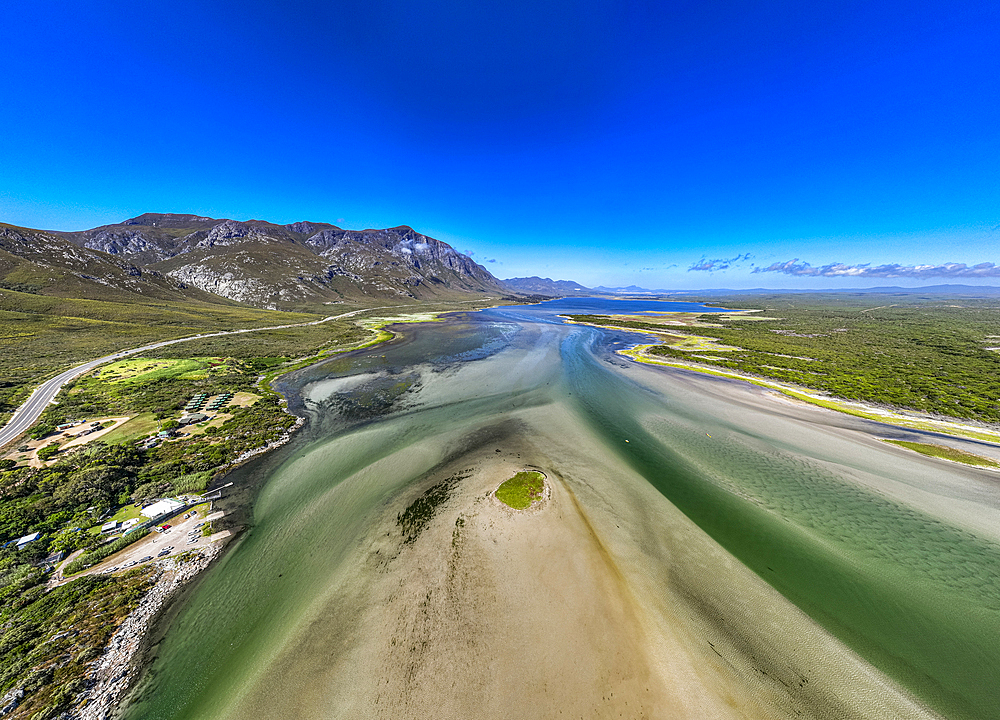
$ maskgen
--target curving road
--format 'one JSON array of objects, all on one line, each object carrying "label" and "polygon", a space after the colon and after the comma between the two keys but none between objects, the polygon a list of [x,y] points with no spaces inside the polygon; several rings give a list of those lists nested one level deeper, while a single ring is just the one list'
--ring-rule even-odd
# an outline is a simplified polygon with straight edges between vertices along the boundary
[{"label": "curving road", "polygon": [[200,339],[253,332],[283,329],[319,324],[373,310],[396,308],[404,306],[385,306],[373,308],[364,308],[335,316],[330,316],[316,321],[265,327],[216,332],[158,342],[104,356],[69,369],[43,383],[31,395],[25,403],[15,410],[11,418],[0,431],[0,448],[17,438],[31,427],[64,385],[79,376],[105,363],[114,361],[132,355],[174,344]]}]

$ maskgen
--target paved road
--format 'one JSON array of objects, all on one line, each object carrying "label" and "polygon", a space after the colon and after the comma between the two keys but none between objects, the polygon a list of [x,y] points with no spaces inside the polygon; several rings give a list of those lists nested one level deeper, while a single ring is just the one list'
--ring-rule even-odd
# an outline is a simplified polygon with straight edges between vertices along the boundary
[{"label": "paved road", "polygon": [[170,345],[193,340],[253,332],[283,329],[321,324],[332,320],[344,318],[368,311],[402,307],[405,306],[386,306],[374,308],[364,308],[335,316],[330,316],[316,321],[267,327],[215,332],[177,339],[162,341],[119,352],[96,359],[67,370],[39,386],[31,395],[26,402],[15,411],[6,425],[0,431],[0,448],[17,438],[31,427],[64,385],[79,376],[103,364],[121,359],[125,357]]}]

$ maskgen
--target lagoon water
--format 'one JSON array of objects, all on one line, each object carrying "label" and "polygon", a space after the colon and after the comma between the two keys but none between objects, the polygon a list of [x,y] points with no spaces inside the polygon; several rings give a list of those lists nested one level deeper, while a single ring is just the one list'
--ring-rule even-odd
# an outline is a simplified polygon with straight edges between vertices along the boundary
[{"label": "lagoon water", "polygon": [[[294,441],[271,457],[237,472],[236,483],[257,492],[250,528],[192,590],[169,619],[125,716],[129,718],[190,718],[553,717],[562,711],[588,717],[1000,717],[1000,479],[997,474],[925,458],[879,442],[879,437],[916,438],[917,434],[775,398],[758,387],[677,370],[637,365],[613,353],[641,336],[562,323],[558,313],[603,313],[698,309],[687,303],[574,299],[458,315],[440,323],[406,326],[395,341],[312,367],[285,379],[284,391],[310,422]],[[492,505],[487,494],[509,471],[537,467],[548,474],[553,498],[535,514],[519,516]],[[418,537],[409,539],[399,518],[423,498],[438,498]]]}]

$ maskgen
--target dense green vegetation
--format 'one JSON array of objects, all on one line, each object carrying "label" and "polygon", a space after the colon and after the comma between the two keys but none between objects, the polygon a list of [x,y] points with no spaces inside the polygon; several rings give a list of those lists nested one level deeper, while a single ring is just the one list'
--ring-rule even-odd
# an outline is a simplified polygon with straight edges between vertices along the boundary
[{"label": "dense green vegetation", "polygon": [[120,576],[88,576],[47,593],[41,585],[33,585],[28,592],[16,592],[23,581],[11,567],[11,557],[1,556],[0,564],[0,695],[14,686],[24,690],[24,697],[12,717],[42,720],[55,717],[68,709],[78,693],[84,689],[86,666],[99,656],[114,630],[135,607],[154,580],[155,572],[150,568],[137,569]]},{"label": "dense green vegetation", "polygon": [[340,347],[365,340],[371,334],[348,319],[279,330],[273,330],[194,340],[156,350],[157,357],[174,358],[188,358],[194,356],[220,356],[248,360],[262,357],[287,359],[316,354],[329,347]]},{"label": "dense green vegetation", "polygon": [[662,345],[650,349],[651,353],[749,373],[826,391],[838,397],[950,416],[992,422],[1000,421],[1000,353],[986,348],[1000,345],[1000,301],[993,299],[944,299],[905,295],[783,295],[727,298],[715,301],[724,307],[762,309],[761,315],[775,319],[755,320],[753,315],[720,317],[708,314],[701,316],[704,325],[686,329],[636,321],[623,321],[602,316],[574,315],[577,321],[708,337],[740,349],[734,352],[717,352],[708,357]]},{"label": "dense green vegetation", "polygon": [[[191,358],[191,347],[171,346],[169,355],[183,360],[149,358],[106,366],[66,387],[55,404],[46,410],[32,434],[53,448],[51,466],[33,468],[6,462],[0,467],[0,545],[8,545],[0,550],[0,630],[0,694],[18,686],[27,693],[16,715],[48,718],[57,715],[80,689],[86,662],[96,657],[114,628],[147,586],[129,577],[82,577],[46,595],[47,568],[42,561],[53,551],[89,550],[64,572],[74,572],[94,564],[143,534],[139,531],[109,545],[95,527],[122,505],[168,495],[203,492],[219,470],[245,453],[275,441],[294,424],[295,418],[284,411],[279,396],[257,383],[262,375],[271,376],[301,364],[290,358],[328,351],[371,334],[350,324],[333,323],[258,334],[203,340],[206,349],[231,351],[223,355]],[[126,424],[102,440],[59,452],[55,427],[63,422],[112,415],[136,415],[147,430],[173,427],[189,397],[202,392],[214,396],[224,392],[251,393],[258,399],[247,407],[226,407],[223,412],[232,416],[219,427],[209,427],[196,436],[176,439],[145,449]],[[52,653],[65,646],[73,650],[57,671],[40,641],[78,625],[87,612],[105,612],[100,631],[89,626],[70,641],[55,643]],[[17,551],[10,542],[35,531],[42,537]],[[102,609],[112,602],[114,612]]]},{"label": "dense green vegetation", "polygon": [[1000,467],[1000,463],[985,457],[961,450],[940,445],[934,444],[895,440],[884,440],[884,442],[908,449],[925,455],[982,467]]},{"label": "dense green vegetation", "polygon": [[498,487],[495,494],[498,500],[515,509],[526,509],[535,501],[541,498],[544,487],[544,474],[534,471],[523,471],[517,473],[514,477],[507,480]]}]

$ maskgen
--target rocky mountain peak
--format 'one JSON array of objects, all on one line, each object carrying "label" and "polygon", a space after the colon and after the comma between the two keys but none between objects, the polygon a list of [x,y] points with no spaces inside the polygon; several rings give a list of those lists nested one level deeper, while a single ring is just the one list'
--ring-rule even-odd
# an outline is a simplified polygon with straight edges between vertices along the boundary
[{"label": "rocky mountain peak", "polygon": [[73,244],[119,257],[141,270],[151,268],[178,282],[231,299],[264,307],[283,307],[304,303],[325,302],[350,297],[432,297],[443,293],[504,292],[501,284],[488,271],[446,243],[424,235],[405,225],[385,229],[345,230],[330,224],[305,221],[282,225],[256,220],[211,219],[195,215],[146,213],[122,223],[74,233],[58,233]]}]

